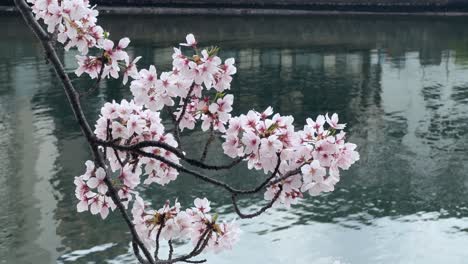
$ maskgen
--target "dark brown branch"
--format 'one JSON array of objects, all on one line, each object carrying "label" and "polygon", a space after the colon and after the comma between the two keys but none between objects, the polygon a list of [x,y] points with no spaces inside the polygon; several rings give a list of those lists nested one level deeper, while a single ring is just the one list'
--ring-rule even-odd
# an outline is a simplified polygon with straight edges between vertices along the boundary
[{"label": "dark brown branch", "polygon": [[169,106],[165,106],[164,109],[169,116],[173,124],[174,125],[175,125],[177,121],[173,113],[174,111],[174,107]]},{"label": "dark brown branch", "polygon": [[230,163],[223,165],[209,165],[194,159],[187,158],[183,152],[176,148],[166,143],[158,141],[143,141],[130,145],[121,145],[117,144],[114,140],[106,141],[94,137],[94,141],[99,145],[105,147],[110,147],[118,150],[125,151],[133,151],[140,150],[147,147],[158,147],[166,150],[171,152],[179,158],[191,165],[197,167],[204,169],[211,170],[220,170],[229,169],[235,166],[241,162],[245,157],[241,157],[234,160]]},{"label": "dark brown branch", "polygon": [[195,85],[196,84],[192,84],[189,90],[185,99],[184,100],[183,106],[181,112],[174,125],[174,135],[177,142],[180,148],[181,143],[180,138],[180,129],[179,127],[180,123],[184,116],[186,111],[186,109],[191,98],[191,95],[194,89]]},{"label": "dark brown branch", "polygon": [[157,259],[156,264],[170,264],[178,262],[198,263],[202,263],[206,261],[207,260],[200,262],[192,262],[190,259],[197,256],[202,253],[208,244],[210,238],[211,238],[212,227],[210,224],[207,228],[200,237],[200,238],[195,246],[191,252],[187,254],[173,259],[163,260],[158,260]]},{"label": "dark brown branch", "polygon": [[190,88],[185,99],[184,98],[184,103],[182,109],[182,111],[179,117],[177,118],[176,122],[177,128],[180,123],[182,119],[185,114],[187,105],[191,98],[191,95],[195,86],[195,84],[193,84]]},{"label": "dark brown branch", "polygon": [[[97,166],[105,168],[103,160],[98,149],[98,145],[93,140],[94,136],[82,110],[79,99],[79,95],[73,86],[52,44],[48,35],[34,17],[28,4],[23,0],[14,0],[16,6],[23,17],[26,23],[35,34],[41,43],[45,51],[47,57],[51,63],[64,88],[65,93],[67,97],[75,117],[90,146]],[[145,256],[150,263],[155,263],[149,251],[148,251],[139,237],[124,207],[119,198],[116,190],[109,179],[107,172],[104,181],[108,188],[110,197],[116,205],[125,221],[129,229],[133,239],[138,246],[143,252]]]},{"label": "dark brown branch", "polygon": [[237,204],[236,194],[232,194],[232,196],[231,197],[235,212],[238,214],[241,219],[252,218],[256,217],[260,215],[266,211],[268,209],[272,207],[279,197],[282,191],[282,187],[280,184],[279,189],[271,201],[266,205],[261,208],[257,211],[253,213],[249,214],[245,214],[241,212]]},{"label": "dark brown branch", "polygon": [[204,162],[206,158],[208,151],[208,149],[211,143],[213,142],[214,138],[214,125],[212,121],[210,128],[210,133],[209,138],[208,138],[203,151],[202,155],[200,159],[200,162]]},{"label": "dark brown branch", "polygon": [[[233,187],[226,183],[212,178],[195,171],[186,168],[180,165],[166,159],[158,155],[152,153],[148,153],[137,149],[131,152],[139,155],[155,159],[164,163],[165,163],[171,167],[176,169],[181,172],[184,172],[193,176],[199,179],[214,185],[225,189],[232,194],[251,194],[256,193],[264,187],[264,183],[262,183],[261,187],[257,187],[253,189],[247,190],[240,190]],[[278,183],[290,177],[299,173],[300,172],[300,168],[289,172],[280,177],[281,180],[277,180],[271,181],[265,187],[273,186],[272,182]]]},{"label": "dark brown branch", "polygon": [[140,255],[138,246],[136,242],[134,241],[136,240],[132,240],[132,247],[135,255],[138,261],[143,264],[148,263],[146,260],[145,261],[141,255]]},{"label": "dark brown branch", "polygon": [[201,259],[203,260],[182,260],[182,262],[191,263],[196,263],[194,264],[203,263],[207,261],[206,259],[205,259]]},{"label": "dark brown branch", "polygon": [[271,181],[266,185],[266,187],[270,187],[283,181],[291,177],[300,173],[301,173],[301,168],[303,165],[302,166],[294,170],[288,172],[279,177],[278,178]]},{"label": "dark brown branch", "polygon": [[172,260],[172,258],[174,250],[172,240],[168,240],[169,251],[168,260]]},{"label": "dark brown branch", "polygon": [[270,177],[269,177],[258,186],[250,191],[248,194],[254,193],[258,192],[266,186],[267,186],[270,181],[276,177],[279,172],[279,168],[281,163],[281,160],[280,153],[277,153],[277,163],[275,167],[274,171]]},{"label": "dark brown branch", "polygon": [[79,95],[81,96],[86,96],[90,94],[96,90],[98,88],[101,81],[105,66],[105,60],[106,60],[104,56],[104,51],[102,55],[100,58],[96,58],[101,61],[101,67],[99,72],[98,75],[97,79],[93,86],[87,91],[84,92]]},{"label": "dark brown branch", "polygon": [[142,150],[137,149],[132,151],[134,153],[143,156],[152,158],[160,161],[165,163],[171,167],[178,170],[178,171],[187,173],[195,177],[204,181],[223,188],[232,193],[244,193],[244,191],[240,190],[238,190],[225,183],[215,179],[209,177],[200,173],[186,168],[173,162],[166,159],[165,158],[155,154],[142,151]]},{"label": "dark brown branch", "polygon": [[159,256],[159,251],[160,243],[159,243],[161,232],[165,225],[164,220],[161,221],[160,226],[157,232],[156,239],[155,238],[156,245],[154,255],[155,260],[159,260],[158,254]]}]

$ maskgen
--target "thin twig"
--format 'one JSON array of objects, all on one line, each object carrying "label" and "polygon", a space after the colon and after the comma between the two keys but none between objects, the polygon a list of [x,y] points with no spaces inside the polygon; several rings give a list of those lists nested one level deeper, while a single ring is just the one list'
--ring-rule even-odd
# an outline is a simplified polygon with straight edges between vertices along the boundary
[{"label": "thin twig", "polygon": [[196,84],[192,84],[189,90],[185,99],[184,100],[183,106],[181,112],[174,125],[174,135],[179,147],[180,147],[181,143],[180,138],[180,129],[179,127],[180,123],[184,116],[186,111],[186,109],[191,98],[191,95],[194,89],[195,85]]},{"label": "thin twig", "polygon": [[158,258],[159,253],[160,243],[159,243],[161,232],[165,225],[164,220],[161,221],[160,226],[157,232],[156,239],[155,238],[156,245],[154,255],[155,260],[159,260],[159,256]]},{"label": "thin twig", "polygon": [[212,227],[210,224],[200,237],[197,243],[191,252],[187,254],[173,259],[163,260],[158,260],[157,259],[156,264],[170,264],[178,262],[200,263],[202,263],[205,261],[199,262],[191,262],[191,258],[195,257],[202,253],[205,248],[208,244],[210,238],[211,238]]},{"label": "thin twig", "polygon": [[104,51],[102,55],[100,58],[96,58],[101,61],[101,67],[99,72],[97,78],[96,82],[94,84],[89,90],[79,94],[81,95],[79,96],[86,96],[90,94],[96,90],[98,88],[101,81],[105,66],[105,62]]},{"label": "thin twig", "polygon": [[266,205],[262,207],[257,211],[253,213],[247,214],[242,213],[237,205],[236,194],[232,194],[232,196],[231,197],[235,212],[238,214],[241,219],[253,218],[258,216],[265,212],[268,209],[272,207],[278,198],[279,198],[282,191],[282,187],[280,184],[279,189],[271,201]]},{"label": "thin twig", "polygon": [[140,255],[138,246],[136,242],[134,241],[136,240],[132,240],[132,245],[133,251],[138,261],[143,264],[146,263],[148,262],[146,261],[145,261],[141,255]]},{"label": "thin twig", "polygon": [[168,260],[172,260],[173,253],[174,251],[173,244],[171,239],[168,240],[169,251]]},{"label": "thin twig", "polygon": [[232,168],[241,162],[245,157],[245,156],[237,158],[230,163],[223,165],[214,165],[206,164],[195,159],[187,158],[183,152],[176,148],[163,142],[157,141],[142,141],[134,144],[128,145],[119,145],[115,140],[111,140],[105,141],[94,137],[93,140],[99,145],[105,147],[109,147],[114,148],[121,151],[133,151],[140,150],[147,147],[158,147],[169,151],[184,161],[193,166],[198,167],[202,169],[213,170],[223,170]]},{"label": "thin twig", "polygon": [[200,159],[200,162],[204,162],[206,158],[208,151],[208,149],[211,143],[213,142],[214,138],[214,124],[215,123],[211,122],[210,130],[210,134],[205,145],[202,155]]},{"label": "thin twig", "polygon": [[194,264],[203,263],[207,261],[206,259],[205,259],[201,259],[203,260],[182,260],[182,262],[191,263],[196,263]]}]

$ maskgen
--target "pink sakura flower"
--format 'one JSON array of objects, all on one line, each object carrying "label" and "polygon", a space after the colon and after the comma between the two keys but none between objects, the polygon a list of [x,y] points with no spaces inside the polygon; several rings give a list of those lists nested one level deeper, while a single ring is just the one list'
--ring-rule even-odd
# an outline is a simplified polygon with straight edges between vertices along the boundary
[{"label": "pink sakura flower", "polygon": [[102,65],[102,64],[101,60],[93,56],[83,56],[77,55],[76,58],[79,66],[75,72],[75,73],[78,77],[82,75],[83,73],[87,73],[92,79],[97,78],[101,69]]},{"label": "pink sakura flower", "polygon": [[234,158],[240,156],[242,156],[243,152],[243,147],[240,146],[239,137],[238,139],[237,135],[228,134],[226,137],[226,140],[222,145],[224,152],[224,153],[230,157]]},{"label": "pink sakura flower", "polygon": [[112,121],[112,138],[114,139],[121,138],[126,139],[129,137],[128,128],[124,126],[118,122],[114,121],[113,123]]},{"label": "pink sakura flower", "polygon": [[135,171],[133,171],[134,167],[130,164],[126,164],[122,169],[119,178],[126,186],[132,189],[133,189],[138,185],[140,184],[140,180],[141,168],[136,166]]},{"label": "pink sakura flower", "polygon": [[208,249],[213,251],[215,254],[219,253],[224,250],[231,250],[235,244],[239,241],[239,237],[241,232],[239,228],[238,224],[234,222],[228,223],[224,222],[219,224],[219,228],[220,232],[212,236],[212,238],[209,242]]},{"label": "pink sakura flower", "polygon": [[136,65],[136,64],[141,58],[141,56],[137,56],[131,63],[128,58],[129,57],[126,57],[125,62],[126,66],[123,72],[123,81],[122,81],[124,85],[128,82],[128,77],[130,77],[134,79],[136,79],[139,77],[138,72]]},{"label": "pink sakura flower", "polygon": [[122,186],[118,191],[118,195],[122,202],[122,203],[126,209],[127,207],[128,209],[128,205],[131,200],[132,202],[132,194],[131,196],[132,191],[126,186]]},{"label": "pink sakura flower", "polygon": [[76,186],[75,190],[75,194],[76,198],[80,200],[86,200],[87,196],[87,195],[90,191],[90,189],[89,187],[83,179],[82,177],[75,177],[74,182],[75,186]]},{"label": "pink sakura flower", "polygon": [[127,122],[128,135],[132,135],[135,133],[139,135],[143,133],[144,129],[146,126],[146,121],[138,116],[136,115],[131,115],[128,121]]},{"label": "pink sakura flower", "polygon": [[307,183],[314,181],[322,180],[323,178],[326,174],[326,169],[320,165],[319,161],[315,160],[308,164],[307,164],[301,167],[301,171],[303,176],[304,182]]},{"label": "pink sakura flower", "polygon": [[231,94],[227,94],[229,95],[226,95],[222,98],[217,99],[217,101],[209,106],[209,111],[214,114],[217,114],[219,119],[224,122],[227,122],[230,117],[228,113],[232,111],[232,106],[234,98],[235,97]]},{"label": "pink sakura flower", "polygon": [[210,211],[211,210],[210,203],[207,198],[199,199],[201,198],[197,198],[194,200],[194,204],[197,209],[202,213],[206,213]]},{"label": "pink sakura flower", "polygon": [[328,167],[330,166],[333,159],[334,159],[333,155],[335,154],[337,150],[337,146],[335,144],[325,140],[321,140],[316,143],[315,148],[315,149],[312,154],[314,159],[319,161],[321,166]]},{"label": "pink sakura flower", "polygon": [[355,150],[357,146],[355,144],[351,143],[345,143],[338,153],[336,160],[336,162],[337,166],[345,170],[349,169],[349,167],[357,161],[360,157],[359,158],[359,153]]},{"label": "pink sakura flower", "polygon": [[89,201],[88,197],[85,196],[80,199],[79,198],[79,203],[77,205],[77,212],[81,212],[88,211],[89,209],[89,205],[88,201]]},{"label": "pink sakura flower", "polygon": [[236,67],[234,65],[235,61],[234,58],[230,58],[225,61],[225,62],[221,67],[221,71],[216,74],[215,77],[215,81],[214,88],[219,92],[221,92],[225,90],[230,89],[231,85],[232,77],[231,75],[234,75],[237,71]]},{"label": "pink sakura flower", "polygon": [[58,25],[62,23],[62,17],[63,19],[62,11],[57,1],[50,1],[50,3],[48,7],[47,8],[47,14],[44,18],[43,16],[44,22],[47,26],[47,30],[49,33],[53,33]]},{"label": "pink sakura flower", "polygon": [[276,135],[272,135],[267,138],[263,138],[261,139],[260,148],[260,154],[268,157],[274,157],[276,153],[280,152],[281,149],[282,151],[283,145]]},{"label": "pink sakura flower", "polygon": [[226,132],[229,135],[237,135],[242,130],[241,121],[239,117],[232,117],[229,121],[229,127]]},{"label": "pink sakura flower", "polygon": [[261,114],[260,118],[261,120],[265,120],[265,119],[273,114],[273,108],[270,106],[266,108]]},{"label": "pink sakura flower", "polygon": [[140,70],[139,74],[142,81],[146,82],[144,83],[146,84],[152,86],[150,85],[155,85],[157,80],[157,74],[156,69],[154,65],[150,65],[149,70],[145,69]]},{"label": "pink sakura flower", "polygon": [[255,131],[260,119],[258,115],[253,111],[252,110],[248,112],[247,115],[241,115],[240,117],[241,121],[241,125],[244,130],[249,131]]},{"label": "pink sakura flower", "polygon": [[114,210],[116,207],[115,203],[114,203],[110,197],[106,196],[97,195],[90,199],[90,211],[92,215],[100,214],[103,220],[107,217],[109,213],[109,209]]},{"label": "pink sakura flower", "polygon": [[186,36],[186,43],[181,43],[178,45],[191,47],[195,48],[197,45],[197,43],[193,34],[191,33]]},{"label": "pink sakura flower", "polygon": [[325,179],[322,178],[308,183],[304,185],[301,189],[303,191],[308,191],[311,196],[316,196],[323,192],[330,192],[334,190],[334,185],[335,183],[331,177]]},{"label": "pink sakura flower", "polygon": [[339,121],[338,116],[336,113],[333,114],[331,118],[330,119],[327,112],[326,116],[326,120],[327,122],[330,126],[331,127],[338,130],[344,129],[346,126],[346,124],[339,124],[338,121]]},{"label": "pink sakura flower", "polygon": [[105,182],[104,182],[106,175],[106,174],[103,168],[99,168],[96,170],[95,177],[90,178],[87,183],[88,186],[93,189],[97,188],[98,192],[102,194],[106,194],[108,188]]},{"label": "pink sakura flower", "polygon": [[321,135],[323,132],[324,131],[323,126],[325,123],[325,118],[323,115],[319,115],[318,117],[317,115],[316,121],[314,121],[310,118],[308,118],[306,119],[307,125],[314,129],[317,134]]},{"label": "pink sakura flower", "polygon": [[94,173],[95,167],[94,163],[91,161],[89,160],[85,162],[86,170],[85,174],[81,176],[83,180],[88,180],[92,175]]},{"label": "pink sakura flower", "polygon": [[124,51],[125,48],[127,48],[130,42],[130,38],[126,37],[121,39],[120,40],[113,53],[113,59],[120,60],[128,61],[129,59],[127,52]]},{"label": "pink sakura flower", "polygon": [[259,137],[255,134],[249,131],[245,133],[244,134],[242,138],[242,143],[243,143],[245,147],[244,151],[248,154],[253,152],[257,152],[258,148],[259,145],[261,141]]},{"label": "pink sakura flower", "polygon": [[101,109],[101,115],[106,119],[114,119],[118,117],[119,117],[119,105],[114,101],[111,103],[108,102],[104,104],[104,105]]}]

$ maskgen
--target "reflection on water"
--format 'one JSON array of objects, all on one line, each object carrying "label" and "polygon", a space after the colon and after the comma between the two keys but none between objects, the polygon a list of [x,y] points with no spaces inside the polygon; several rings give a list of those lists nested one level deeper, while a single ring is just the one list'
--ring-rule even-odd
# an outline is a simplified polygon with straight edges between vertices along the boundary
[{"label": "reflection on water", "polygon": [[[142,17],[105,17],[104,22],[115,38],[128,34],[133,40],[131,53],[143,55],[142,66],[154,62],[162,68],[169,68],[171,49],[187,32],[197,33],[206,44],[217,43],[223,47],[221,57],[236,57],[238,72],[233,85],[237,114],[252,108],[260,110],[271,104],[277,111],[295,116],[297,125],[302,125],[305,118],[323,112],[338,112],[348,124],[352,141],[359,145],[361,161],[346,173],[336,192],[317,198],[308,198],[291,210],[275,209],[252,221],[243,221],[242,243],[227,254],[209,256],[210,263],[442,263],[464,263],[468,255],[464,247],[468,242],[468,133],[468,24],[459,19],[439,18],[365,17],[318,18]],[[73,177],[82,172],[84,162],[90,155],[52,71],[45,65],[41,49],[18,17],[0,17],[0,35],[6,36],[0,43],[0,235],[0,263],[103,263],[129,263],[133,260],[123,222],[117,215],[104,222],[87,214],[79,214],[74,211]],[[195,196],[208,196],[227,218],[234,217],[226,193],[205,185],[186,175],[182,175],[165,189],[153,186],[144,192],[146,197],[156,203],[178,197],[184,206]],[[94,120],[101,105],[108,100],[129,98],[129,90],[110,80],[100,86],[99,92],[84,103],[88,117]],[[216,175],[240,187],[253,186],[263,174],[249,172],[241,166],[228,174]],[[184,140],[188,150],[197,155],[204,136],[195,131]],[[71,73],[75,69],[73,54],[61,55]],[[240,202],[253,211],[255,203],[262,200],[261,196]],[[78,87],[88,87],[88,80],[74,80]],[[214,155],[215,162],[228,160],[222,155]]]}]

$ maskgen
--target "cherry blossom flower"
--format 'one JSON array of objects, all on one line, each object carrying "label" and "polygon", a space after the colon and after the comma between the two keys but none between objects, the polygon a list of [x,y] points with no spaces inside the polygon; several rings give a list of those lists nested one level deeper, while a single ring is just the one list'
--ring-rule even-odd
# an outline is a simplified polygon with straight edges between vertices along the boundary
[{"label": "cherry blossom flower", "polygon": [[195,206],[200,212],[205,213],[209,212],[211,210],[210,203],[206,198],[200,199],[201,198],[196,198],[194,201]]},{"label": "cherry blossom flower", "polygon": [[333,114],[331,118],[330,119],[327,112],[326,116],[326,120],[327,122],[330,126],[331,127],[335,129],[340,129],[340,130],[345,128],[346,124],[339,124],[338,121],[338,115],[335,113]]},{"label": "cherry blossom flower", "polygon": [[128,77],[130,77],[134,79],[138,78],[138,71],[136,65],[136,64],[141,58],[141,56],[137,56],[132,62],[130,62],[128,57],[126,57],[125,62],[126,67],[125,68],[123,71],[123,81],[122,81],[124,85],[127,84],[128,80]]},{"label": "cherry blossom flower", "polygon": [[178,45],[192,47],[196,47],[197,43],[193,34],[192,35],[191,33],[186,36],[186,43],[181,43]]},{"label": "cherry blossom flower", "polygon": [[104,181],[106,174],[103,168],[99,168],[96,170],[95,177],[90,178],[87,182],[87,184],[90,188],[94,189],[97,188],[98,192],[102,194],[106,194],[108,188]]}]

